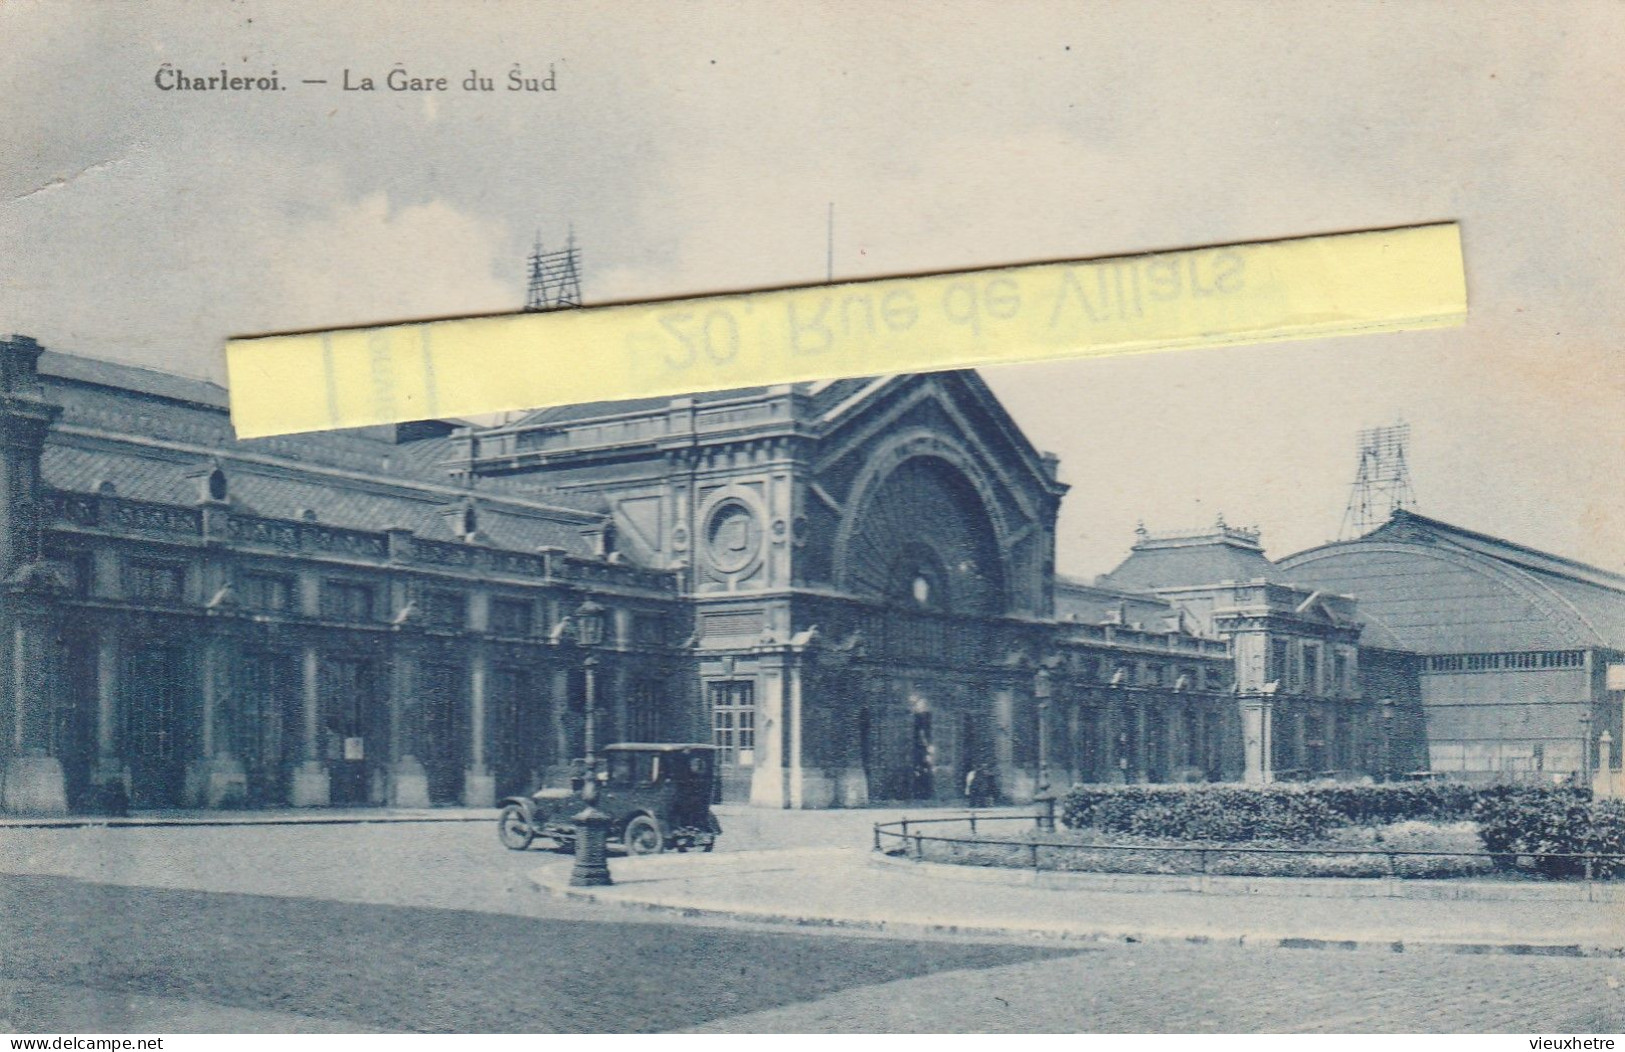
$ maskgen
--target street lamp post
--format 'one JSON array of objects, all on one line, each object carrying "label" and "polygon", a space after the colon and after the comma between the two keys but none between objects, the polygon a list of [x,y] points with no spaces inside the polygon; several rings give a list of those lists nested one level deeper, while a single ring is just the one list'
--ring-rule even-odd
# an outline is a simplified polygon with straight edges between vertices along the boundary
[{"label": "street lamp post", "polygon": [[604,635],[605,609],[589,599],[579,606],[574,614],[576,643],[589,651],[583,662],[584,678],[584,747],[585,779],[582,792],[585,807],[573,818],[576,825],[575,860],[570,880],[571,886],[605,886],[613,883],[607,864],[607,837],[609,816],[597,808],[599,793],[596,750],[595,715],[597,704],[595,685],[597,658],[590,649],[601,644]]},{"label": "street lamp post", "polygon": [[1049,784],[1048,729],[1049,719],[1048,714],[1052,693],[1051,676],[1047,669],[1039,668],[1035,674],[1033,688],[1038,714],[1038,778],[1034,800],[1043,808],[1038,823],[1041,829],[1053,833],[1055,800]]}]

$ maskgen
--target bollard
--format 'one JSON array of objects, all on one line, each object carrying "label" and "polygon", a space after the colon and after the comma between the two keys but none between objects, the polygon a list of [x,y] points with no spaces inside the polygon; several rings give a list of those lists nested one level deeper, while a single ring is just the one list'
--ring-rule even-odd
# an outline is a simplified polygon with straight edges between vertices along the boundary
[{"label": "bollard", "polygon": [[976,812],[972,811],[970,814],[969,822],[970,832],[974,835],[977,830],[977,817]]},{"label": "bollard", "polygon": [[917,861],[923,860],[923,834],[915,833],[915,856]]},{"label": "bollard", "polygon": [[878,853],[881,849],[881,831],[879,823],[875,823],[873,827],[874,850]]},{"label": "bollard", "polygon": [[1036,840],[1031,844],[1031,852],[1032,866],[1035,872],[1039,872],[1039,855],[1038,850],[1039,846]]}]

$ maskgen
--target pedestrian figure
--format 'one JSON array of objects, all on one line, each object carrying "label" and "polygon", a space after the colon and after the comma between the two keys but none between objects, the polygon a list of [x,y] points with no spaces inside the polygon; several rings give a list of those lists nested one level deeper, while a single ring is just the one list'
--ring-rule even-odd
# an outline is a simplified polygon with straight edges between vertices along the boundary
[{"label": "pedestrian figure", "polygon": [[972,808],[979,806],[979,769],[975,766],[971,766],[966,774],[964,792],[967,799],[967,805]]}]

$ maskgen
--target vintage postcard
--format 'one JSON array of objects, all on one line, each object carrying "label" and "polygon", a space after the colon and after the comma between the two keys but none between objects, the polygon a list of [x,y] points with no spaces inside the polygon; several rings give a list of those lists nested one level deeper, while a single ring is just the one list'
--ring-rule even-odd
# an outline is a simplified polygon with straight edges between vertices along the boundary
[{"label": "vintage postcard", "polygon": [[1616,4],[1086,3],[199,3],[63,2],[0,6],[0,867],[0,1026],[16,1048],[185,1048],[187,1034],[884,1033],[1516,1033],[1542,1047],[1592,1047],[1625,1027],[1625,536],[1620,297],[1625,9]]}]

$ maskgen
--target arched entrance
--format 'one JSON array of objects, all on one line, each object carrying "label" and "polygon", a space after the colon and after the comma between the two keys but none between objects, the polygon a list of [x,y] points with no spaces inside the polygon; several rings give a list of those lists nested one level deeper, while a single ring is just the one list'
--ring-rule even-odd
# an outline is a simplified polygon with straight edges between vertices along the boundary
[{"label": "arched entrance", "polygon": [[873,799],[959,799],[968,765],[989,763],[995,751],[992,700],[987,690],[974,688],[989,658],[990,622],[1009,610],[1009,575],[990,489],[961,452],[936,439],[919,438],[873,463],[837,539],[836,579],[845,593],[870,601],[885,612],[877,622],[869,653],[883,668],[863,706],[845,715],[861,722],[864,772]]}]

